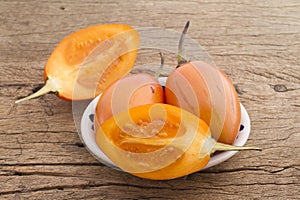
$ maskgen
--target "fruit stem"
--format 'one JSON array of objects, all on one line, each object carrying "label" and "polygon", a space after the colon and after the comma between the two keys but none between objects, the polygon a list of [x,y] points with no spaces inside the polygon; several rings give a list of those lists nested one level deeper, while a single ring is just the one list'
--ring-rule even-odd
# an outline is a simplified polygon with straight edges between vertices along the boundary
[{"label": "fruit stem", "polygon": [[20,99],[16,101],[15,102],[15,103],[19,103],[27,100],[35,98],[48,93],[51,92],[58,92],[57,86],[56,85],[54,81],[49,77],[48,77],[46,82],[44,86],[41,89],[34,93],[24,98]]},{"label": "fruit stem", "polygon": [[181,65],[187,62],[189,62],[184,58],[186,57],[185,52],[184,46],[183,46],[186,33],[187,33],[189,27],[190,21],[187,21],[187,22],[184,28],[179,41],[178,52],[178,63],[177,68]]},{"label": "fruit stem", "polygon": [[217,142],[214,146],[211,152],[212,153],[214,153],[216,151],[234,151],[251,150],[255,150],[260,151],[263,149],[256,147],[250,147],[238,146],[234,146],[230,145]]},{"label": "fruit stem", "polygon": [[156,73],[154,77],[156,78],[154,79],[158,79],[162,72],[162,71],[164,64],[164,58],[162,52],[160,52],[161,63],[160,67]]}]

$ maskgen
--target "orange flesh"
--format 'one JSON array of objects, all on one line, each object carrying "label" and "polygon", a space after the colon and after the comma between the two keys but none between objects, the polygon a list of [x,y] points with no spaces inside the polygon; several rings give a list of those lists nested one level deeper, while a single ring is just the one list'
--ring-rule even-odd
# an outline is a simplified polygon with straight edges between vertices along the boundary
[{"label": "orange flesh", "polygon": [[[202,119],[209,125],[212,132],[212,136],[219,142],[229,144],[233,144],[239,130],[241,116],[240,105],[237,94],[234,87],[228,77],[222,72],[216,69],[220,78],[219,82],[209,86],[198,70],[201,70],[201,66],[207,66],[209,65],[201,61],[196,63],[187,63],[181,66],[169,75],[166,85],[166,103],[180,107],[185,109],[200,117]],[[210,93],[212,89],[216,91],[221,91],[219,96],[224,96],[220,99],[223,99],[224,105],[220,105],[224,108],[225,117],[222,129],[217,130],[221,125],[218,120],[212,120],[212,113],[214,108],[212,104],[213,100]]]},{"label": "orange flesh", "polygon": [[[72,100],[79,100],[92,98],[96,96],[100,93],[112,83],[128,73],[134,64],[139,43],[139,38],[138,34],[134,29],[127,25],[119,24],[106,24],[102,25],[94,26],[79,30],[65,37],[52,53],[45,66],[44,75],[45,80],[48,78],[53,79],[57,87],[58,93],[59,96],[65,99]],[[94,52],[94,55],[90,55]]]},{"label": "orange flesh", "polygon": [[[177,178],[197,171],[203,168],[208,163],[210,156],[210,152],[205,152],[204,156],[200,157],[202,149],[203,142],[207,140],[210,136],[210,132],[208,126],[196,116],[177,107],[165,104],[149,104],[132,108],[127,112],[129,113],[124,112],[117,116],[111,118],[103,123],[100,128],[96,131],[96,142],[99,147],[115,164],[124,170],[128,167],[136,166],[139,167],[139,163],[144,158],[135,161],[129,158],[131,156],[123,156],[118,149],[119,148],[128,152],[137,153],[152,153],[164,148],[168,145],[168,154],[165,159],[171,158],[175,154],[179,156],[166,166],[151,171],[140,173],[135,173],[131,171],[126,171],[139,177],[157,180],[163,180]],[[120,121],[123,121],[126,126],[127,121],[124,122],[124,118],[128,113],[131,119],[135,124],[138,130],[142,131],[145,126],[147,131],[147,125],[153,123],[158,119],[153,119],[148,115],[152,107],[157,105],[162,107],[164,109],[164,113],[156,113],[160,115],[166,115],[165,122],[162,128],[155,133],[147,132],[150,135],[146,138],[135,137],[131,135],[135,130],[132,126],[127,129],[123,129],[120,125]],[[151,157],[147,159],[148,164],[158,165],[167,161],[161,158],[163,155],[159,152],[157,156]],[[185,148],[183,142],[174,143],[170,143],[170,139],[179,139],[182,137],[186,137],[192,141]],[[154,130],[152,126],[150,130]]]}]

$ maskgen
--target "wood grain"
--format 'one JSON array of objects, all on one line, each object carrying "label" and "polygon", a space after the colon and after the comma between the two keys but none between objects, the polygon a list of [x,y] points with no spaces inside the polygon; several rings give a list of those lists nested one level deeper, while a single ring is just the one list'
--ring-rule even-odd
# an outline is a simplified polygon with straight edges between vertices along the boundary
[{"label": "wood grain", "polygon": [[[276,1],[208,1],[188,0],[184,2],[178,1],[114,1],[110,0],[94,1],[19,1],[0,0],[0,146],[0,199],[189,199],[299,199],[300,189],[300,59],[300,4],[298,0]],[[101,164],[87,152],[79,138],[73,120],[71,103],[59,99],[52,94],[16,105],[15,100],[31,93],[43,84],[43,65],[58,42],[71,32],[90,25],[105,23],[126,23],[136,27],[160,27],[180,31],[187,20],[191,21],[189,36],[195,39],[209,52],[217,66],[226,72],[236,86],[240,99],[250,113],[252,130],[250,138],[247,144],[262,147],[263,152],[240,152],[228,161],[212,168],[179,179],[167,181],[155,181],[143,180],[121,172],[113,170]],[[157,52],[140,51],[136,64],[159,63]],[[166,63],[172,67],[176,64],[172,55],[166,55]]]}]

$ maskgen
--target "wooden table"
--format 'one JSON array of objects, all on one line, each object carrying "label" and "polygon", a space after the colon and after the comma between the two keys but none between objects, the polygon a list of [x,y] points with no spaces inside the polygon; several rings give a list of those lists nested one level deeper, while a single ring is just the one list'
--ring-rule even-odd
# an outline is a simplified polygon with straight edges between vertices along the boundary
[{"label": "wooden table", "polygon": [[[300,189],[300,52],[300,3],[296,0],[282,1],[278,0],[262,1],[206,1],[188,0],[184,2],[174,1],[114,1],[110,0],[96,1],[27,1],[17,0],[13,1],[0,0],[0,7],[0,81],[0,199],[7,199],[161,199],[300,199]],[[152,181],[140,179],[125,173],[113,170],[99,163],[84,147],[74,126],[71,103],[60,99],[52,94],[16,105],[15,100],[31,93],[43,84],[43,66],[54,48],[64,36],[78,29],[92,25],[106,23],[125,23],[137,27],[146,27],[153,26],[180,31],[187,20],[192,21],[189,35],[201,44],[212,56],[217,66],[226,72],[236,86],[240,99],[250,113],[252,129],[247,144],[262,147],[263,152],[240,152],[229,160],[219,165],[201,172],[192,174],[186,177],[168,181]],[[158,58],[142,56],[137,59],[138,63],[148,62],[152,59],[158,62]]]}]

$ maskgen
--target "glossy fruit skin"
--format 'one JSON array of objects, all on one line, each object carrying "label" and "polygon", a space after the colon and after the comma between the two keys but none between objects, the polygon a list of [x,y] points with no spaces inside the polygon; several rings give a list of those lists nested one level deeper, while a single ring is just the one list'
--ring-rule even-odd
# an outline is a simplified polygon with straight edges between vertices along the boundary
[{"label": "glossy fruit skin", "polygon": [[[240,124],[241,116],[240,103],[234,87],[228,77],[220,70],[206,63],[198,61],[193,61],[184,64],[172,72],[169,76],[166,83],[166,91],[165,93],[166,103],[180,107],[198,116],[206,122],[210,127],[213,137],[219,142],[230,144],[232,145],[238,133]],[[220,112],[223,117],[224,123],[222,127],[220,126],[222,122],[218,122],[218,120],[212,120],[213,105],[215,105],[217,100],[220,107],[215,110],[222,110]],[[211,84],[208,84],[208,79],[204,78],[205,73],[214,76],[215,82]],[[214,96],[213,98],[212,91],[214,91]]]},{"label": "glossy fruit skin", "polygon": [[[46,64],[44,70],[44,78],[45,82],[49,78],[53,79],[57,86],[58,90],[57,92],[59,97],[68,100],[81,100],[94,98],[112,83],[129,73],[135,61],[139,42],[139,34],[131,27],[124,24],[104,24],[89,27],[79,30],[69,35],[63,39],[53,51]],[[101,75],[96,77],[95,88],[90,89],[89,85],[83,85],[88,84],[89,78],[91,74],[85,73],[87,74],[86,78],[81,74],[83,80],[78,83],[79,78],[78,75],[78,71],[82,69],[82,65],[85,61],[86,57],[102,42],[105,41],[108,43],[116,42],[118,40],[120,46],[129,50],[130,51],[123,54],[114,60],[114,62],[107,67],[96,71],[104,70]],[[75,84],[78,91],[75,95],[74,89]],[[126,43],[125,44],[126,38],[130,38],[130,42]]]},{"label": "glossy fruit skin", "polygon": [[164,102],[164,92],[162,87],[155,78],[150,75],[146,74],[132,74],[121,79],[112,84],[112,85],[103,92],[96,106],[95,119],[96,124],[95,125],[96,128],[110,118],[117,114],[130,108],[145,104],[162,103]]},{"label": "glossy fruit skin", "polygon": [[[210,136],[210,131],[206,123],[196,116],[184,110],[174,106],[166,104],[148,104],[132,108],[128,110],[131,119],[138,125],[139,121],[148,122],[152,120],[149,115],[150,109],[154,106],[160,106],[163,108],[166,115],[164,127],[155,135],[151,138],[158,139],[174,138],[178,130],[185,127],[189,132],[183,132],[183,135],[192,133],[193,139],[189,146],[179,158],[169,165],[154,171],[142,173],[134,173],[127,171],[138,177],[156,180],[166,180],[181,177],[198,171],[204,167],[208,162],[210,158],[210,151],[204,152],[205,148],[202,148],[204,143]],[[96,142],[99,147],[117,166],[121,167],[129,163],[132,165],[137,165],[126,156],[122,157],[122,155],[118,154],[117,147],[131,152],[138,153],[148,152],[150,147],[151,151],[155,151],[159,148],[156,146],[151,146],[142,143],[134,145],[121,145],[123,139],[127,137],[132,138],[131,136],[123,132],[118,123],[117,124],[118,119],[123,119],[123,121],[127,111],[115,117],[111,118],[103,123],[96,132]],[[166,131],[167,135],[159,135],[165,132]],[[180,127],[175,125],[180,122]],[[147,137],[146,139],[143,141],[147,141]],[[158,142],[154,144],[160,144]]]}]

